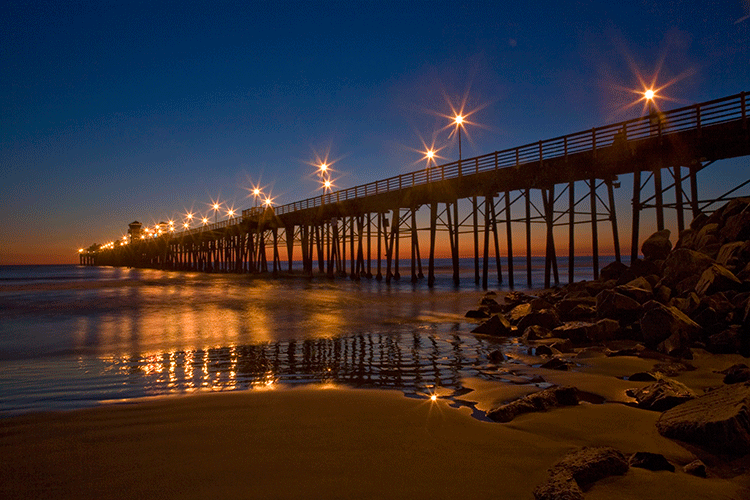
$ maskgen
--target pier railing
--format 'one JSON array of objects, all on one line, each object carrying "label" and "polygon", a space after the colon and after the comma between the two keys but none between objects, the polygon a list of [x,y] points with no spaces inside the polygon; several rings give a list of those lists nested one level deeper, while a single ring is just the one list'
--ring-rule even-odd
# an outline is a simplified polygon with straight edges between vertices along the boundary
[{"label": "pier railing", "polygon": [[[439,181],[454,179],[478,173],[507,168],[515,168],[525,164],[533,164],[578,153],[595,151],[612,145],[618,133],[629,141],[693,130],[700,131],[703,127],[741,120],[745,129],[747,125],[746,91],[738,94],[665,112],[655,112],[649,115],[596,128],[479,156],[419,170],[275,207],[273,212],[277,215],[318,207],[322,205],[391,192]],[[256,214],[251,209],[243,211],[243,218],[249,218]]]}]

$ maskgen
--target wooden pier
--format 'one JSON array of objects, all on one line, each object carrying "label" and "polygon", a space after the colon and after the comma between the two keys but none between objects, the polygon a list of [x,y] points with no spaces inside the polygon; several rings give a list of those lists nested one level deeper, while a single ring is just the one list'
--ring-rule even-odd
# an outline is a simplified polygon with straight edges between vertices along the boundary
[{"label": "wooden pier", "polygon": [[[211,272],[279,274],[292,271],[294,261],[302,260],[302,274],[383,280],[401,279],[401,270],[408,270],[411,281],[434,285],[438,234],[448,239],[455,285],[459,284],[459,258],[469,254],[473,259],[474,282],[488,288],[489,259],[494,259],[498,282],[504,282],[500,256],[505,255],[507,285],[514,287],[514,259],[521,242],[525,252],[527,286],[531,286],[532,227],[544,228],[545,286],[560,282],[554,229],[562,227],[567,233],[568,281],[573,281],[577,238],[583,231],[590,244],[595,279],[599,275],[600,231],[610,232],[616,261],[622,260],[614,190],[621,187],[619,176],[632,173],[632,221],[630,262],[638,257],[641,221],[645,211],[654,211],[657,229],[665,228],[665,210],[676,211],[676,231],[683,231],[687,220],[709,209],[712,204],[738,196],[750,181],[740,180],[728,194],[701,201],[697,174],[719,160],[750,155],[746,91],[736,95],[647,116],[413,172],[279,206],[244,210],[239,218],[182,231],[165,230],[160,236],[142,239],[131,224],[131,241],[106,248],[94,246],[80,253],[81,265],[108,265]],[[525,237],[520,243],[514,240],[520,233]],[[409,256],[403,268],[402,255]]]}]

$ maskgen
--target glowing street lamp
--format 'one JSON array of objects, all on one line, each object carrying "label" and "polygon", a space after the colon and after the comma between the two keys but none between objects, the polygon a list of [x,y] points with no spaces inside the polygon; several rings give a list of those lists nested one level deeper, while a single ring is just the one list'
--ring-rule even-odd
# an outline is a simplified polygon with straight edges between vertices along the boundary
[{"label": "glowing street lamp", "polygon": [[212,206],[213,211],[214,209],[215,215],[215,223],[218,222],[218,213],[221,207],[221,204],[218,202],[214,202]]},{"label": "glowing street lamp", "polygon": [[326,174],[328,169],[328,165],[325,163],[321,163],[319,166],[319,173],[321,176]]},{"label": "glowing street lamp", "polygon": [[254,207],[258,207],[258,201],[260,197],[262,194],[261,190],[257,187],[253,187],[252,193],[254,198]]},{"label": "glowing street lamp", "polygon": [[266,207],[269,208],[272,206],[272,199],[267,197],[268,198],[265,198],[264,202],[263,202]]},{"label": "glowing street lamp", "polygon": [[233,219],[235,213],[234,209],[229,209],[226,213],[229,219],[229,220]]},{"label": "glowing street lamp", "polygon": [[462,159],[462,151],[461,130],[463,127],[464,117],[459,114],[454,117],[454,123],[456,124],[458,133],[459,151],[459,163]]}]

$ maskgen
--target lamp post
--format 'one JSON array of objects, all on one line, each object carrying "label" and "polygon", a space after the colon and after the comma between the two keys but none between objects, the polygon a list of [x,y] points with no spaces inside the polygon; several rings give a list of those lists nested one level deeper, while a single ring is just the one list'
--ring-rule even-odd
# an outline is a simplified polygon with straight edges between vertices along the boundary
[{"label": "lamp post", "polygon": [[461,170],[462,152],[461,130],[463,126],[464,117],[460,114],[455,116],[454,121],[457,127],[458,136],[459,150],[459,178],[462,174]]},{"label": "lamp post", "polygon": [[212,207],[215,213],[215,223],[218,222],[218,211],[220,210],[221,204],[215,201]]}]

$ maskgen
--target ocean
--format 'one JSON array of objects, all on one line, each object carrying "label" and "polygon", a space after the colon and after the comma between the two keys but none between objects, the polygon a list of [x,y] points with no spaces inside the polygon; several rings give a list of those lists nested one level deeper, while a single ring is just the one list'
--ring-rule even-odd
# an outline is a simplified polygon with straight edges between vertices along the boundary
[{"label": "ocean", "polygon": [[[104,267],[64,266],[0,266],[0,418],[38,411],[68,410],[147,397],[210,391],[277,389],[292,385],[337,386],[396,389],[408,396],[418,397],[439,389],[460,395],[465,376],[501,380],[510,373],[489,360],[489,354],[497,348],[507,353],[523,348],[512,341],[470,334],[475,325],[463,315],[476,306],[486,291],[474,284],[473,260],[461,259],[461,287],[454,287],[449,259],[438,260],[435,288],[427,288],[426,279],[411,284],[410,268],[401,264],[401,280],[386,281],[288,277],[278,278]],[[544,283],[544,259],[532,259],[532,287],[527,286],[524,259],[515,259],[515,291],[541,290]],[[590,258],[577,257],[575,281],[594,278]],[[503,261],[504,283],[499,283],[493,265],[488,290],[507,290],[507,264]],[[560,258],[560,282],[567,282],[566,259]],[[611,257],[600,258],[600,267],[612,261]]]}]

